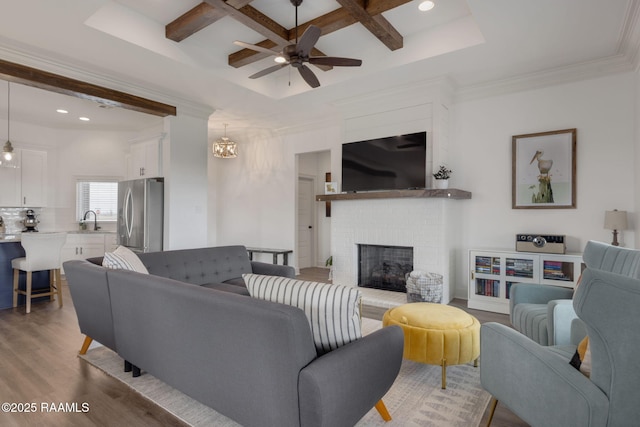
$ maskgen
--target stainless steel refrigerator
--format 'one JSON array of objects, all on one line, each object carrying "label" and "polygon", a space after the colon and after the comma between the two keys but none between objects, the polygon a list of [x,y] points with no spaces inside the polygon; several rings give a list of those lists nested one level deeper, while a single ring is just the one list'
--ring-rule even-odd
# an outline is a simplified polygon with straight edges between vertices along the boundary
[{"label": "stainless steel refrigerator", "polygon": [[127,247],[136,252],[154,252],[163,250],[163,238],[164,178],[148,178],[118,182],[118,216],[117,220],[118,244]]}]

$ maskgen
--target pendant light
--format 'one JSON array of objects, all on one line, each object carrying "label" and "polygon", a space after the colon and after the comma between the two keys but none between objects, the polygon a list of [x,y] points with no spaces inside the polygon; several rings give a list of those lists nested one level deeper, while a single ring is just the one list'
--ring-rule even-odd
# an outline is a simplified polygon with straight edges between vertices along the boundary
[{"label": "pendant light", "polygon": [[222,158],[236,158],[238,154],[237,144],[229,139],[226,135],[226,130],[227,124],[224,124],[225,128],[224,136],[215,141],[212,148],[213,153],[215,157]]},{"label": "pendant light", "polygon": [[11,168],[17,168],[18,164],[16,154],[10,141],[10,83],[11,82],[7,81],[7,139],[0,154],[0,167]]}]

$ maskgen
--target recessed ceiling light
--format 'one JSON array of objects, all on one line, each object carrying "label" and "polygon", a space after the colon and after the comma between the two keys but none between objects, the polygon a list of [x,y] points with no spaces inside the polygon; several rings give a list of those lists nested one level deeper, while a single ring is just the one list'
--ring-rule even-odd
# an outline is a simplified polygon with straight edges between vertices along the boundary
[{"label": "recessed ceiling light", "polygon": [[64,109],[57,109],[56,112],[63,114],[68,114],[68,111]]},{"label": "recessed ceiling light", "polygon": [[79,120],[84,121],[90,121],[90,118],[86,117],[79,117]]},{"label": "recessed ceiling light", "polygon": [[418,7],[419,10],[425,12],[423,11],[428,11],[434,8],[435,7],[435,3],[433,1],[429,0],[424,0],[426,1],[421,1]]}]

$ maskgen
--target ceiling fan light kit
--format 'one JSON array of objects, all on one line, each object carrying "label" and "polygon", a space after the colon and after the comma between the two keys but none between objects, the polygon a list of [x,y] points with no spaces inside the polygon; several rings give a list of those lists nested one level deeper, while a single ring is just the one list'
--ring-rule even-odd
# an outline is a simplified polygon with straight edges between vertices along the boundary
[{"label": "ceiling fan light kit", "polygon": [[297,8],[302,2],[302,0],[289,0],[296,8],[295,24],[296,34],[296,43],[285,46],[281,52],[264,48],[260,46],[239,41],[234,42],[236,45],[259,52],[275,56],[276,65],[269,67],[250,76],[249,79],[256,79],[264,76],[276,71],[289,65],[297,69],[301,76],[310,87],[315,88],[320,86],[320,82],[311,69],[304,64],[307,63],[316,65],[339,66],[360,66],[363,60],[357,59],[324,56],[310,57],[310,53],[314,47],[321,35],[321,29],[313,25],[309,26],[298,40],[297,34],[298,22]]}]

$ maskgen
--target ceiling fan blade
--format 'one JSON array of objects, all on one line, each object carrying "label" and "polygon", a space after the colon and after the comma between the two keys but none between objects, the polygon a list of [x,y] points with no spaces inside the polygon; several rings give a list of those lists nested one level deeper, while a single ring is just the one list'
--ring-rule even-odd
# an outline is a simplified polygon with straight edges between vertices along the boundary
[{"label": "ceiling fan blade", "polygon": [[313,88],[316,88],[320,86],[320,82],[319,81],[311,69],[304,65],[300,66],[298,70],[303,79],[307,82],[307,84]]},{"label": "ceiling fan blade", "polygon": [[318,40],[321,34],[321,30],[318,26],[310,25],[305,31],[297,44],[296,50],[298,55],[302,57],[308,57],[308,56]]},{"label": "ceiling fan blade", "polygon": [[267,68],[254,74],[248,77],[251,79],[256,79],[276,71],[280,69],[289,65],[288,63],[281,63],[283,64],[278,64]]},{"label": "ceiling fan blade", "polygon": [[363,60],[357,59],[336,57],[321,56],[317,57],[309,57],[309,63],[316,65],[343,66],[361,66]]},{"label": "ceiling fan blade", "polygon": [[270,49],[264,48],[260,46],[243,42],[241,41],[234,41],[234,44],[242,47],[245,48],[259,52],[277,56],[281,55],[281,53]]}]

